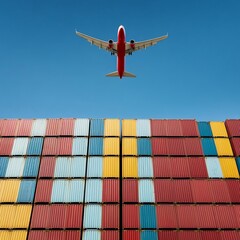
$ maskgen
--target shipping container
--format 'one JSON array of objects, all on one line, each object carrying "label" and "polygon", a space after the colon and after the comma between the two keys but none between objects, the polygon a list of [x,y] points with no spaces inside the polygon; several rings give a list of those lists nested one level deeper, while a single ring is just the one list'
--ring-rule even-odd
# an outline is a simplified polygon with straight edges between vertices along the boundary
[{"label": "shipping container", "polygon": [[86,189],[85,198],[85,202],[90,203],[101,203],[102,201],[103,185],[102,180],[98,179],[87,179],[86,182]]},{"label": "shipping container", "polygon": [[202,141],[202,145],[203,151],[205,156],[216,156],[218,155],[217,152],[214,140],[213,138],[202,138],[201,141]]},{"label": "shipping container", "polygon": [[138,181],[139,187],[139,202],[142,203],[153,203],[155,202],[155,198],[154,187],[153,180],[145,180],[142,179]]},{"label": "shipping container", "polygon": [[229,139],[225,138],[214,138],[215,145],[217,150],[218,156],[233,156],[233,154]]},{"label": "shipping container", "polygon": [[39,168],[40,160],[40,158],[38,157],[27,157],[25,161],[25,163],[23,171],[23,177],[37,177]]},{"label": "shipping container", "polygon": [[19,122],[18,128],[17,131],[16,136],[31,136],[31,132],[33,120],[31,119],[21,119]]},{"label": "shipping container", "polygon": [[150,157],[138,157],[138,177],[141,178],[153,178],[153,171],[152,158]]},{"label": "shipping container", "polygon": [[106,178],[119,178],[120,174],[120,161],[119,157],[104,157],[103,160],[103,177]]},{"label": "shipping container", "polygon": [[39,179],[37,183],[37,186],[35,196],[35,203],[49,203],[51,202],[51,198],[52,190],[53,180]]},{"label": "shipping container", "polygon": [[185,154],[188,156],[203,156],[203,152],[202,145],[200,139],[201,138],[185,138],[183,139],[185,148]]},{"label": "shipping container", "polygon": [[120,209],[119,204],[103,204],[102,207],[102,228],[105,229],[119,229],[120,227]]},{"label": "shipping container", "polygon": [[88,139],[89,138],[83,137],[75,137],[77,138],[73,138],[72,153],[72,155],[85,155],[85,156],[87,155]]},{"label": "shipping container", "polygon": [[16,136],[17,128],[18,128],[19,120],[17,119],[6,119],[4,122],[4,128],[3,126],[2,136],[5,137],[5,136],[12,137]]},{"label": "shipping container", "polygon": [[120,236],[118,235],[120,235],[119,231],[115,230],[104,230],[102,231],[101,232],[101,240],[120,240]]},{"label": "shipping container", "polygon": [[81,232],[82,231],[76,230],[31,230],[33,231],[29,231],[28,240],[43,240],[41,239],[48,240],[80,240]]},{"label": "shipping container", "polygon": [[101,229],[102,225],[102,205],[92,204],[87,204],[89,205],[85,205],[84,209],[84,213],[83,228],[97,229]]},{"label": "shipping container", "polygon": [[206,157],[205,160],[207,168],[208,174],[209,177],[212,178],[222,178],[223,176],[220,163],[218,158],[216,157]]},{"label": "shipping container", "polygon": [[184,139],[182,138],[167,138],[166,141],[167,141],[168,151],[168,155],[177,156],[184,156],[186,155],[184,145]]},{"label": "shipping container", "polygon": [[62,136],[73,136],[74,132],[74,124],[75,120],[73,119],[61,119],[61,123],[60,134]]},{"label": "shipping container", "polygon": [[165,205],[161,204],[163,205],[158,205],[156,206],[157,218],[157,222],[158,226],[156,226],[160,229],[165,228],[173,229],[178,228],[178,223],[177,219],[176,210],[174,206],[175,205]]},{"label": "shipping container", "polygon": [[[178,240],[184,240],[188,239],[195,240],[202,240],[201,235],[201,233],[197,231],[179,231],[178,234]],[[206,239],[204,238],[204,240],[208,240]],[[212,239],[210,240],[215,240],[213,239]]]},{"label": "shipping container", "polygon": [[29,138],[25,138],[21,137],[20,138],[16,138],[14,139],[14,143],[12,149],[11,155],[26,155],[27,149]]},{"label": "shipping container", "polygon": [[104,136],[113,136],[120,137],[120,120],[118,119],[105,119],[104,122]]},{"label": "shipping container", "polygon": [[166,121],[168,120],[158,120],[154,119],[152,120],[151,121],[151,135],[155,137],[162,136],[167,136]]},{"label": "shipping container", "polygon": [[152,154],[156,156],[159,155],[169,155],[168,144],[167,138],[154,138],[150,139],[152,140]]},{"label": "shipping container", "polygon": [[122,136],[125,137],[136,137],[137,135],[137,131],[136,120],[134,119],[123,119],[122,122]]},{"label": "shipping container", "polygon": [[232,138],[231,140],[231,144],[233,152],[234,152],[234,156],[240,156],[240,138]]},{"label": "shipping container", "polygon": [[238,231],[220,231],[220,235],[222,240],[226,239],[229,240],[238,240],[240,237],[240,232]]},{"label": "shipping container", "polygon": [[137,151],[139,156],[143,155],[144,156],[151,156],[152,154],[152,149],[151,142],[150,138],[138,138],[137,141]]},{"label": "shipping container", "polygon": [[[236,160],[237,170],[238,168],[238,172],[240,175],[240,157],[238,157],[234,160]],[[1,169],[0,171],[1,173]],[[0,164],[1,164],[1,163],[0,162]]]},{"label": "shipping container", "polygon": [[13,145],[14,141],[14,138],[0,138],[0,155],[5,156],[11,155]]},{"label": "shipping container", "polygon": [[21,181],[19,180],[0,180],[0,202],[3,203],[15,203],[17,200],[19,189]]},{"label": "shipping container", "polygon": [[233,209],[235,214],[238,226],[239,229],[240,225],[240,205],[233,205]]},{"label": "shipping container", "polygon": [[89,134],[89,119],[77,119],[75,120],[74,129],[74,136],[88,136]]},{"label": "shipping container", "polygon": [[97,137],[91,137],[89,141],[89,155],[103,155],[103,138]]},{"label": "shipping container", "polygon": [[122,177],[125,178],[137,178],[138,176],[138,161],[137,157],[123,157],[122,160]]},{"label": "shipping container", "polygon": [[103,157],[89,157],[88,159],[87,176],[88,177],[99,177],[99,178],[103,177]]},{"label": "shipping container", "polygon": [[192,176],[190,174],[188,158],[186,157],[171,157],[170,159],[169,157],[170,167],[171,174],[170,176],[174,178],[184,178]]},{"label": "shipping container", "polygon": [[[162,231],[158,231],[158,239],[160,240],[164,239],[165,240],[178,240],[178,232],[180,231],[168,230],[164,230]],[[185,239],[187,240],[187,238]],[[201,240],[200,238],[199,240]]]},{"label": "shipping container", "polygon": [[180,228],[188,228],[186,229],[194,228],[198,228],[198,224],[197,217],[196,207],[193,205],[176,205],[176,210],[179,227]]},{"label": "shipping container", "polygon": [[136,156],[137,154],[137,139],[135,138],[122,138],[122,155]]},{"label": "shipping container", "polygon": [[198,129],[201,137],[211,137],[213,136],[211,128],[209,122],[198,122]]},{"label": "shipping container", "polygon": [[115,202],[119,203],[120,201],[120,180],[116,179],[103,179],[103,187],[102,198],[102,202]]},{"label": "shipping container", "polygon": [[83,231],[83,235],[82,240],[101,240],[101,231],[99,230],[92,230],[88,229]]},{"label": "shipping container", "polygon": [[194,120],[180,120],[181,128],[183,136],[188,137],[199,137],[199,133],[197,125],[197,122]]},{"label": "shipping container", "polygon": [[229,137],[240,137],[240,119],[236,119],[232,120],[226,120],[225,122],[226,128],[228,132]]},{"label": "shipping container", "polygon": [[226,182],[228,189],[228,191],[230,196],[231,202],[236,203],[240,203],[240,181],[238,180],[227,180]]},{"label": "shipping container", "polygon": [[122,234],[123,236],[123,240],[140,240],[140,231],[138,230],[123,230]]},{"label": "shipping container", "polygon": [[58,155],[59,151],[59,141],[57,137],[47,137],[44,139],[43,152],[42,150],[42,155],[51,155],[55,156]]},{"label": "shipping container", "polygon": [[191,178],[207,178],[208,176],[206,165],[204,157],[189,157],[188,160],[188,164]]},{"label": "shipping container", "polygon": [[123,179],[122,182],[122,202],[125,203],[137,203],[139,202],[138,185],[138,180],[132,179]]},{"label": "shipping container", "polygon": [[33,137],[35,138],[30,138],[29,141],[27,149],[27,155],[41,155],[43,144],[43,138],[41,137]]},{"label": "shipping container", "polygon": [[158,240],[158,238],[157,231],[147,230],[143,231],[141,231],[141,240],[151,240],[149,239],[154,240]]},{"label": "shipping container", "polygon": [[6,171],[5,177],[20,177],[22,176],[25,162],[25,158],[23,157],[11,157],[10,159],[9,157],[8,165]]},{"label": "shipping container", "polygon": [[140,205],[140,223],[141,229],[156,229],[157,227],[156,210],[156,209],[155,205]]},{"label": "shipping container", "polygon": [[175,200],[174,202],[186,203],[190,203],[193,202],[193,198],[191,189],[190,180],[183,179],[185,180],[173,180],[174,192],[174,196]]},{"label": "shipping container", "polygon": [[196,205],[195,208],[196,211],[197,225],[198,228],[215,228],[217,229],[218,227],[212,205]]},{"label": "shipping container", "polygon": [[0,239],[5,240],[26,240],[27,238],[27,231],[21,230],[2,230],[4,231],[0,231]]},{"label": "shipping container", "polygon": [[9,159],[8,157],[0,157],[0,175],[1,179],[3,176],[4,178],[7,170]]},{"label": "shipping container", "polygon": [[36,181],[34,180],[22,180],[21,183],[19,190],[17,201],[19,203],[29,203],[33,202],[35,190],[36,185]]},{"label": "shipping container", "polygon": [[157,203],[171,203],[175,202],[175,198],[174,185],[172,180],[170,179],[154,179],[154,183],[155,197]]},{"label": "shipping container", "polygon": [[165,125],[166,123],[166,126],[167,136],[171,137],[171,136],[175,137],[176,135],[176,137],[183,136],[181,125],[181,124],[180,120],[166,120]]},{"label": "shipping container", "polygon": [[104,120],[102,119],[91,119],[90,126],[90,136],[98,136],[103,137],[104,135]]},{"label": "shipping container", "polygon": [[155,178],[168,177],[172,177],[170,162],[170,158],[168,157],[153,157],[153,168],[154,176]]},{"label": "shipping container", "polygon": [[125,204],[123,205],[122,206],[122,225],[123,229],[139,229],[140,227],[140,218],[139,205],[135,204]]},{"label": "shipping container", "polygon": [[213,180],[210,180],[212,192],[214,200],[214,202],[220,203],[227,203],[231,202],[231,201],[227,185],[225,180],[211,179]]},{"label": "shipping container", "polygon": [[151,135],[151,124],[149,119],[137,119],[136,122],[136,128],[137,136],[140,137],[150,137]]},{"label": "shipping container", "polygon": [[40,178],[49,177],[53,177],[54,175],[55,166],[56,162],[56,157],[42,157],[41,160],[40,168],[39,172],[39,176]]},{"label": "shipping container", "polygon": [[228,157],[230,158],[219,158],[219,160],[221,167],[224,179],[225,178],[239,178],[239,174],[236,163],[235,158]]},{"label": "shipping container", "polygon": [[118,138],[109,137],[105,137],[103,143],[103,155],[107,156],[108,155],[113,155],[118,156],[120,153],[120,139]]},{"label": "shipping container", "polygon": [[4,129],[4,127],[6,120],[4,119],[0,119],[0,135],[1,137]]},{"label": "shipping container", "polygon": [[59,150],[58,155],[72,155],[72,148],[73,142],[73,138],[69,137],[60,137],[59,139],[58,137],[59,145]]},{"label": "shipping container", "polygon": [[61,119],[48,119],[47,121],[46,132],[46,136],[58,136],[60,135],[61,127]]},{"label": "shipping container", "polygon": [[33,123],[31,132],[31,136],[45,136],[46,128],[47,124],[47,120],[45,119],[35,119]]},{"label": "shipping container", "polygon": [[225,126],[224,122],[210,122],[210,126],[212,131],[213,136],[216,137],[228,137],[227,131]]}]

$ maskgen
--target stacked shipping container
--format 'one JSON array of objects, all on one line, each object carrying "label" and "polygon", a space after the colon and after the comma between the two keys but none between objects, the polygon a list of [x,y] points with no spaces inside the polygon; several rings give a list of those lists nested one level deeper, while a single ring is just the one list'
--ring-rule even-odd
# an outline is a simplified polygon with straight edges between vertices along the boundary
[{"label": "stacked shipping container", "polygon": [[225,124],[221,122],[197,122],[193,120],[156,120],[142,119],[132,120],[104,119],[44,119],[22,120],[0,120],[0,239],[28,239],[32,240],[47,239],[119,240],[178,239],[240,239],[240,233],[235,229],[240,229],[240,184],[239,180],[240,158],[240,120],[226,120]]}]

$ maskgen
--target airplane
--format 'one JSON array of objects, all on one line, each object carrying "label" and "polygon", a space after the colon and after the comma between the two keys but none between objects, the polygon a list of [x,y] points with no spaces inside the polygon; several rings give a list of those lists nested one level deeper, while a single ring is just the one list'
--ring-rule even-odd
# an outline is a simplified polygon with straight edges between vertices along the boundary
[{"label": "airplane", "polygon": [[92,37],[79,32],[76,29],[76,34],[80,37],[84,38],[85,39],[92,44],[97,46],[108,51],[113,55],[117,55],[117,71],[110,73],[105,76],[110,77],[120,77],[121,80],[122,78],[123,77],[137,77],[133,74],[125,71],[125,56],[128,55],[132,55],[132,53],[138,50],[152,46],[156,44],[160,41],[166,39],[168,36],[168,34],[161,37],[155,38],[149,40],[138,42],[133,41],[135,40],[130,40],[130,42],[126,42],[126,34],[124,26],[120,25],[118,29],[118,42],[114,42],[111,38],[108,42],[98,39]]}]

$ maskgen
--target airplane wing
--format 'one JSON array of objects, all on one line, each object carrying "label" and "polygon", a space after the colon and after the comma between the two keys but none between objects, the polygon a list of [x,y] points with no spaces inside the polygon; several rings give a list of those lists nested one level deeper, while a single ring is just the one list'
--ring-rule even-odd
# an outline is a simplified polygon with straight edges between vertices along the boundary
[{"label": "airplane wing", "polygon": [[76,32],[76,33],[78,36],[83,38],[92,44],[99,47],[100,48],[101,48],[115,54],[116,52],[117,54],[116,43],[113,43],[113,47],[109,48],[109,43],[105,41],[98,39],[92,37],[84,34],[77,31]]},{"label": "airplane wing", "polygon": [[164,36],[148,40],[140,42],[135,42],[133,45],[134,47],[130,46],[133,44],[129,43],[128,44],[127,42],[126,47],[125,53],[127,54],[131,54],[133,52],[144,48],[145,49],[150,46],[152,46],[156,44],[160,41],[164,40],[164,39],[168,38],[168,35],[164,35]]}]

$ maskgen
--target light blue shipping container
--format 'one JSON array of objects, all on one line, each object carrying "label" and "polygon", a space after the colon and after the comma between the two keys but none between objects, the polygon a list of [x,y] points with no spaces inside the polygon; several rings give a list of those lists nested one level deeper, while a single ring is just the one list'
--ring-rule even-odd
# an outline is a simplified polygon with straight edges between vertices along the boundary
[{"label": "light blue shipping container", "polygon": [[141,229],[146,229],[157,228],[156,215],[156,210],[154,205],[141,205],[140,208],[140,225]]},{"label": "light blue shipping container", "polygon": [[25,161],[24,157],[13,157],[9,158],[8,164],[5,176],[8,177],[20,177],[22,176],[24,167]]},{"label": "light blue shipping container", "polygon": [[66,197],[66,202],[72,202],[70,203],[76,202],[74,203],[81,202],[81,203],[83,202],[84,192],[84,180],[80,179],[75,179],[73,180],[68,180],[69,187],[68,188],[69,192]]},{"label": "light blue shipping container", "polygon": [[87,204],[89,205],[85,205],[84,210],[84,215],[83,228],[91,228],[100,229],[102,224],[101,225],[102,219],[102,206],[99,204]]},{"label": "light blue shipping container", "polygon": [[33,202],[34,194],[35,193],[36,181],[34,180],[22,180],[21,182],[19,191],[18,196],[17,202],[22,203],[29,203]]},{"label": "light blue shipping container", "polygon": [[69,177],[79,177],[83,178],[85,177],[86,161],[86,157],[72,157],[71,160]]},{"label": "light blue shipping container", "polygon": [[214,140],[213,138],[203,138],[201,139],[203,151],[205,156],[217,156],[217,152]]},{"label": "light blue shipping container", "polygon": [[158,236],[157,231],[145,230],[146,231],[141,231],[141,240],[158,240]]},{"label": "light blue shipping container", "polygon": [[83,240],[101,240],[101,231],[99,230],[84,230],[83,235]]},{"label": "light blue shipping container", "polygon": [[65,178],[69,177],[70,173],[70,167],[71,161],[71,157],[58,157],[56,161],[54,175],[54,177],[61,177]]},{"label": "light blue shipping container", "polygon": [[206,157],[205,160],[207,168],[208,174],[209,177],[212,178],[223,178],[223,176],[220,163],[218,158],[216,157]]},{"label": "light blue shipping container", "polygon": [[138,157],[138,177],[141,178],[152,178],[153,176],[153,171],[152,158],[150,157]]},{"label": "light blue shipping container", "polygon": [[140,180],[139,180],[138,184],[139,188],[139,202],[142,203],[150,203],[155,202],[155,198],[154,187],[153,180],[149,180],[144,179]]},{"label": "light blue shipping container", "polygon": [[150,138],[138,138],[137,140],[137,144],[138,146],[137,147],[138,155],[143,155],[147,156],[145,155],[151,156],[152,154],[152,148]]},{"label": "light blue shipping container", "polygon": [[85,155],[86,157],[87,153],[87,148],[88,142],[88,138],[84,137],[76,137],[78,138],[73,138],[72,155]]},{"label": "light blue shipping container", "polygon": [[14,141],[12,149],[12,151],[11,155],[22,155],[20,156],[26,155],[26,154],[29,140],[30,139],[25,137],[21,137],[19,138],[15,138]]},{"label": "light blue shipping container", "polygon": [[98,203],[102,202],[102,190],[103,192],[102,180],[98,179],[88,179],[86,182],[86,189],[85,198],[85,202],[90,203]]},{"label": "light blue shipping container", "polygon": [[37,177],[39,168],[40,160],[40,158],[38,157],[27,157],[25,161],[25,163],[23,173],[23,177]]},{"label": "light blue shipping container", "polygon": [[150,137],[151,135],[151,127],[150,120],[148,119],[138,119],[137,118],[136,123],[137,136],[140,137],[144,136],[145,137]]},{"label": "light blue shipping container", "polygon": [[51,202],[66,202],[65,199],[65,195],[68,194],[69,190],[68,189],[69,186],[67,180],[54,180],[53,183],[51,198]]},{"label": "light blue shipping container", "polygon": [[91,138],[90,139],[89,151],[89,155],[103,155],[103,138],[99,138],[93,137]]},{"label": "light blue shipping container", "polygon": [[34,120],[31,133],[31,136],[45,136],[46,128],[47,124],[47,120],[45,119],[37,119],[35,120]]},{"label": "light blue shipping container", "polygon": [[0,157],[0,177],[5,177],[6,172],[8,165],[9,158],[7,157]]},{"label": "light blue shipping container", "polygon": [[104,136],[104,120],[102,119],[91,119],[90,126],[90,136]]},{"label": "light blue shipping container", "polygon": [[89,134],[89,119],[77,119],[75,120],[74,131],[74,136],[88,136]]},{"label": "light blue shipping container", "polygon": [[43,143],[43,138],[41,137],[33,137],[35,138],[31,138],[28,145],[27,151],[27,155],[41,155]]},{"label": "light blue shipping container", "polygon": [[87,176],[88,177],[97,177],[101,178],[103,174],[103,157],[89,157],[88,159]]},{"label": "light blue shipping container", "polygon": [[201,137],[211,137],[213,136],[211,128],[209,123],[207,122],[198,122],[198,126],[199,132]]}]

